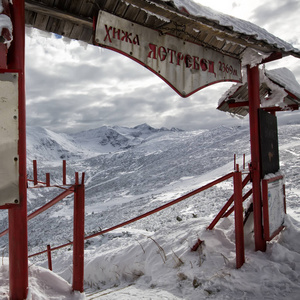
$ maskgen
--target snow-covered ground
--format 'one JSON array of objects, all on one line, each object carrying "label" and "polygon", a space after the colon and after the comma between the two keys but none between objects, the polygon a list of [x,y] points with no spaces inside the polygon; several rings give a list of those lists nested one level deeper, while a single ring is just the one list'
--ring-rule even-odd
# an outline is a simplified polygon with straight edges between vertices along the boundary
[{"label": "snow-covered ground", "polygon": [[[269,244],[266,253],[254,252],[251,230],[246,233],[246,263],[239,271],[235,267],[234,221],[232,216],[221,220],[214,230],[207,232],[206,227],[232,194],[232,180],[227,181],[156,214],[127,226],[86,241],[85,250],[85,294],[72,294],[70,282],[72,277],[72,252],[70,247],[53,252],[53,273],[47,270],[46,254],[30,259],[29,299],[269,299],[298,299],[300,291],[300,208],[299,204],[300,138],[300,124],[279,126],[279,135],[281,170],[286,174],[287,214],[285,222],[286,229]],[[176,129],[155,129],[144,124],[134,128],[106,127],[72,135],[57,134],[42,128],[28,127],[28,161],[38,159],[39,180],[44,180],[44,174],[50,171],[53,182],[61,183],[61,159],[67,159],[68,173],[68,182],[74,181],[74,171],[86,172],[86,220],[85,229],[87,235],[123,222],[164,204],[233,170],[233,156],[235,152],[241,165],[244,152],[249,159],[249,130],[247,126],[231,128],[221,127],[211,130],[187,132]],[[47,243],[54,247],[72,240],[73,197],[69,196],[54,207],[29,222],[29,254],[46,249]],[[28,206],[29,214],[61,192],[53,189],[28,190]],[[3,258],[0,263],[0,299],[8,299],[7,236],[0,238],[0,249]],[[7,212],[0,211],[0,232],[7,227]],[[204,241],[195,253],[190,250],[199,239]],[[28,175],[33,175],[29,164]]]}]

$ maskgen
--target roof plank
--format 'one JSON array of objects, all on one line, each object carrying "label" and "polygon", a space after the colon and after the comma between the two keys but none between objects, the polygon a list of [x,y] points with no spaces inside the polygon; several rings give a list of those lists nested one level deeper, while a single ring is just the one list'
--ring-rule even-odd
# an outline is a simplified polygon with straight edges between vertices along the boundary
[{"label": "roof plank", "polygon": [[[57,8],[40,3],[35,2],[37,1],[26,0],[25,5],[25,9],[28,11],[35,12],[38,16],[40,15],[44,15],[44,16],[57,18],[61,20],[69,21],[77,25],[80,25],[92,28],[93,24],[93,22],[92,18],[85,18],[69,12],[64,10],[61,10]],[[39,24],[34,24],[32,25],[36,25],[38,29],[41,29]],[[44,29],[47,26],[43,25]]]}]

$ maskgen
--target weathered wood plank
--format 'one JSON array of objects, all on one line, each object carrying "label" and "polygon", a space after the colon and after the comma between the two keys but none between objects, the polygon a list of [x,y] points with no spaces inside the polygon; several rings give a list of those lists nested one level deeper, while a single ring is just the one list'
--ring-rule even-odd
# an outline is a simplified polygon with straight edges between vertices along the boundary
[{"label": "weathered wood plank", "polygon": [[[75,24],[92,28],[93,24],[93,20],[88,18],[84,18],[70,13],[66,11],[60,10],[56,8],[50,7],[33,1],[27,0],[26,0],[25,5],[25,10],[36,12],[37,14],[41,14],[45,16],[57,18],[61,20],[64,20],[69,21]],[[43,25],[44,28],[47,25]],[[41,26],[41,24],[38,25]],[[36,24],[31,24],[34,25]]]}]

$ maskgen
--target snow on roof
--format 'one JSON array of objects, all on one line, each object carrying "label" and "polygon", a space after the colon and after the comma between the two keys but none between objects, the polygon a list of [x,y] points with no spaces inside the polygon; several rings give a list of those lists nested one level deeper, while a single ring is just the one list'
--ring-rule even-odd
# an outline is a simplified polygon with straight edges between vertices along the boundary
[{"label": "snow on roof", "polygon": [[[10,43],[12,39],[12,23],[10,18],[8,15],[4,14],[4,9],[2,4],[2,0],[0,0],[0,37],[1,37],[5,40],[1,41],[0,39],[0,42],[7,44],[11,44]],[[2,37],[2,33],[3,29],[7,29],[8,30],[10,35],[10,39],[6,39],[8,38],[4,35]]]},{"label": "snow on roof", "polygon": [[[300,103],[300,85],[291,71],[286,68],[277,68],[279,69],[268,70],[264,69],[260,71],[260,98],[262,107],[281,107],[283,110],[290,109],[289,105],[295,105],[299,107]],[[235,103],[248,101],[248,89],[247,82],[244,77],[244,83],[232,85],[224,94],[220,99],[218,105],[218,110],[227,111],[237,115],[245,116],[248,112],[248,104],[242,105],[239,107],[234,107],[230,108],[228,105],[233,99]]]},{"label": "snow on roof", "polygon": [[300,50],[294,47],[290,44],[284,41],[270,33],[264,29],[252,23],[229,15],[218,12],[210,8],[196,3],[190,0],[162,0],[168,2],[174,2],[175,6],[179,9],[183,7],[192,15],[205,18],[209,20],[214,21],[223,26],[228,27],[234,31],[238,33],[249,35],[255,37],[256,40],[264,41],[268,43],[286,51],[291,51],[296,52],[300,54]]},{"label": "snow on roof", "polygon": [[285,68],[280,68],[276,69],[270,70],[265,70],[266,76],[273,81],[283,87],[291,93],[298,97],[300,100],[300,85],[297,81],[294,75],[289,69]]}]

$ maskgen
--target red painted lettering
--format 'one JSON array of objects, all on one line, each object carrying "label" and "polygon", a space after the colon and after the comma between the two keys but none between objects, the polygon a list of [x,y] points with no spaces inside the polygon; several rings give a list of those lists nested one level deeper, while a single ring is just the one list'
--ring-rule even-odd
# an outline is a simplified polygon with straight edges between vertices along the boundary
[{"label": "red painted lettering", "polygon": [[206,71],[208,68],[207,64],[207,60],[205,59],[201,59],[200,62],[200,64],[202,71]]},{"label": "red painted lettering", "polygon": [[130,37],[132,34],[133,33],[124,32],[122,29],[123,38],[122,36],[121,41],[124,41],[124,39],[126,43],[127,42],[132,43],[132,41]]},{"label": "red painted lettering", "polygon": [[164,61],[165,60],[167,56],[167,52],[165,48],[162,46],[161,45],[158,49],[158,55],[161,61]]},{"label": "red painted lettering", "polygon": [[212,61],[208,61],[209,63],[209,70],[208,71],[209,73],[213,73],[215,76],[216,78],[216,74],[214,70],[214,62]]},{"label": "red painted lettering", "polygon": [[188,54],[184,56],[186,57],[184,58],[186,67],[189,68],[193,67],[192,66],[192,57]]},{"label": "red painted lettering", "polygon": [[120,40],[120,33],[121,33],[120,29],[113,28],[113,38],[116,38],[116,34],[117,35],[117,39]]},{"label": "red painted lettering", "polygon": [[111,25],[108,29],[107,25],[105,25],[106,35],[104,39],[105,42],[108,37],[109,42],[112,42],[110,37],[110,33],[109,33],[112,28]]},{"label": "red painted lettering", "polygon": [[139,39],[138,35],[136,35],[133,40],[133,44],[138,45],[140,45],[139,40]]},{"label": "red painted lettering", "polygon": [[199,62],[199,57],[195,56],[193,56],[193,69],[199,70],[200,67]]},{"label": "red painted lettering", "polygon": [[150,50],[147,57],[150,58],[151,58],[151,55],[153,59],[157,59],[156,52],[156,50],[157,46],[153,44],[149,43],[149,46]]},{"label": "red painted lettering", "polygon": [[170,52],[170,58],[169,62],[173,64],[173,54],[175,56],[176,55],[176,51],[169,48],[167,50],[169,54]]},{"label": "red painted lettering", "polygon": [[184,59],[184,57],[182,53],[180,51],[177,55],[177,65],[180,65],[180,61]]}]

